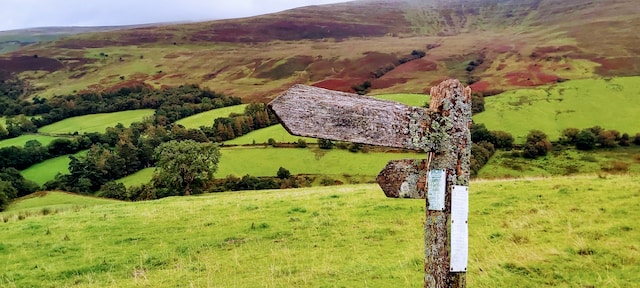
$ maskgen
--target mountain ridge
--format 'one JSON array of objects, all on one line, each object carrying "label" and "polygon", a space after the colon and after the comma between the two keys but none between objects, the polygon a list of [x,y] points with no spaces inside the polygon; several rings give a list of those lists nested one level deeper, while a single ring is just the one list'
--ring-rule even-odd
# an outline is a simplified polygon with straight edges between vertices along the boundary
[{"label": "mountain ridge", "polygon": [[[240,96],[250,101],[266,101],[297,82],[333,89],[354,92],[353,87],[369,81],[373,93],[402,92],[425,93],[430,86],[445,78],[459,78],[472,86],[475,91],[490,95],[505,90],[556,83],[570,79],[640,75],[640,40],[634,30],[640,23],[640,8],[630,0],[600,1],[516,0],[457,0],[453,1],[377,0],[362,0],[336,4],[305,7],[254,17],[173,25],[151,26],[107,32],[73,35],[51,42],[32,45],[0,57],[0,66],[32,85],[34,93],[46,97],[83,91],[101,91],[129,85],[146,85],[160,88],[188,83],[197,83],[215,90]],[[425,57],[404,61],[413,51],[425,52]]]}]

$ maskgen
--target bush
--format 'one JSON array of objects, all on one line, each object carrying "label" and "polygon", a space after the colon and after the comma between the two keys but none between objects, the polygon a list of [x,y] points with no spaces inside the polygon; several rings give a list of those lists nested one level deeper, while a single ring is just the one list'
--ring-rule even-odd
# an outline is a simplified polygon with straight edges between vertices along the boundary
[{"label": "bush", "polygon": [[514,138],[513,137],[510,133],[503,131],[492,131],[490,132],[491,136],[493,145],[494,144],[495,148],[499,148],[510,149],[513,147]]},{"label": "bush", "polygon": [[575,140],[573,142],[578,150],[591,150],[595,148],[596,144],[598,141],[598,137],[595,135],[589,130],[586,129],[581,131],[575,136]]},{"label": "bush", "polygon": [[636,145],[640,145],[640,133],[637,133],[634,138],[633,143]]},{"label": "bush", "polygon": [[287,179],[291,177],[291,175],[290,171],[283,167],[280,167],[277,172],[277,178],[282,179]]},{"label": "bush", "polygon": [[306,148],[307,146],[306,141],[302,139],[298,139],[296,145],[297,148]]},{"label": "bush", "polygon": [[319,139],[318,142],[319,148],[322,149],[332,149],[334,145],[332,141],[328,139]]},{"label": "bush", "polygon": [[549,140],[548,141],[547,135],[543,132],[539,130],[533,130],[527,135],[527,139],[525,144],[523,153],[523,157],[533,159],[537,158],[539,156],[545,156],[553,147]]},{"label": "bush", "polygon": [[100,197],[102,197],[121,200],[128,200],[128,197],[126,188],[123,183],[116,182],[114,181],[110,181],[103,185],[103,186],[100,193],[99,194]]}]

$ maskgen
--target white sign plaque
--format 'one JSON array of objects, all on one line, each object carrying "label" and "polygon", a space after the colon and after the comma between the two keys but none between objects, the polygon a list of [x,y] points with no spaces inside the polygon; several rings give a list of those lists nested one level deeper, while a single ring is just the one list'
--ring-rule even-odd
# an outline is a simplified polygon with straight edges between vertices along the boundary
[{"label": "white sign plaque", "polygon": [[430,170],[427,175],[428,179],[427,184],[428,190],[427,188],[428,210],[444,211],[445,207],[446,177],[446,170]]},{"label": "white sign plaque", "polygon": [[467,186],[453,186],[452,192],[451,209],[451,247],[450,268],[451,272],[467,272],[468,252],[468,222],[469,200],[468,202],[469,192]]}]

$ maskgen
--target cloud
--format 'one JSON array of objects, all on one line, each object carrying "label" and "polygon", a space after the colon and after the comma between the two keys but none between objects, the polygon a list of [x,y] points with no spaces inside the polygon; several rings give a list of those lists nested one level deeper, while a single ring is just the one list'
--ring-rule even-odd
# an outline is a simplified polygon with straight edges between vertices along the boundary
[{"label": "cloud", "polygon": [[102,26],[184,21],[195,21],[230,18],[244,17],[275,12],[302,6],[346,2],[345,0],[272,0],[268,1],[254,0],[208,1],[200,0],[2,0],[0,12],[0,31],[31,27],[62,26]]}]

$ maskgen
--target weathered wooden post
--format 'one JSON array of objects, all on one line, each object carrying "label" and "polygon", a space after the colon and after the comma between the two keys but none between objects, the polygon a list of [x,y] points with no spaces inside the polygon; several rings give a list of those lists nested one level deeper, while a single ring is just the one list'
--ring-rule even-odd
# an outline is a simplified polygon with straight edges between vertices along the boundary
[{"label": "weathered wooden post", "polygon": [[[419,199],[426,199],[425,244],[425,287],[466,287],[466,275],[468,251],[468,232],[467,228],[469,168],[471,140],[469,129],[471,122],[471,89],[465,87],[457,80],[447,80],[431,89],[430,109],[408,106],[364,96],[301,85],[295,85],[270,103],[270,107],[290,133],[295,135],[423,151],[427,152],[427,159],[421,160],[407,159],[390,162],[376,178],[387,197]],[[451,232],[447,234],[449,222]]]}]

